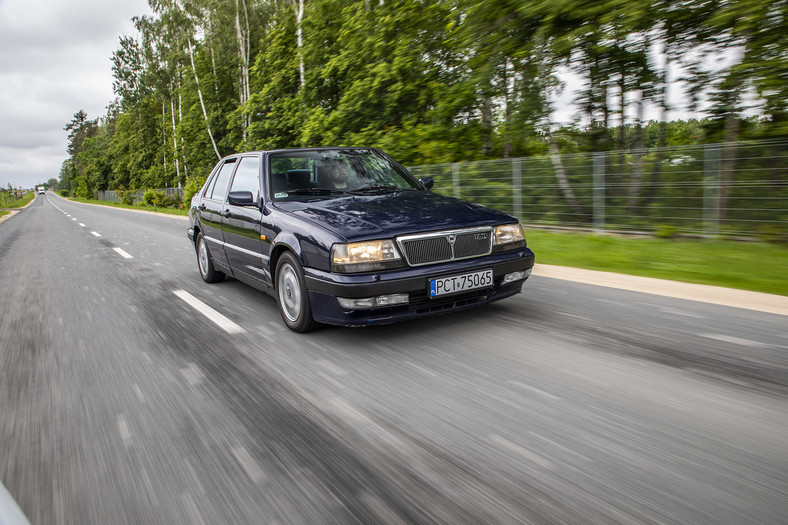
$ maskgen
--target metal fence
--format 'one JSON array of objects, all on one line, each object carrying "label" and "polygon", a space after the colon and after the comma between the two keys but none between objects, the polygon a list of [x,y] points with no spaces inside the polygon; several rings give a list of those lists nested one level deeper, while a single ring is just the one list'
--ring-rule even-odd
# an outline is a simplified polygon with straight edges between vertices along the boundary
[{"label": "metal fence", "polygon": [[662,234],[685,233],[708,235],[741,235],[767,238],[788,236],[788,140],[749,142],[583,154],[562,155],[417,166],[408,168],[418,177],[430,176],[436,180],[432,191],[461,198],[506,211],[528,224],[550,226],[565,226],[604,230],[657,232]]},{"label": "metal fence", "polygon": [[[122,199],[118,191],[112,190],[100,190],[95,192],[97,200],[120,203]],[[144,204],[144,195],[147,190],[139,190],[134,192],[128,193],[128,199],[134,201],[130,204]],[[164,192],[165,195],[169,197],[176,196],[183,198],[183,192],[182,188],[166,188],[162,189],[155,189],[154,192]]]}]

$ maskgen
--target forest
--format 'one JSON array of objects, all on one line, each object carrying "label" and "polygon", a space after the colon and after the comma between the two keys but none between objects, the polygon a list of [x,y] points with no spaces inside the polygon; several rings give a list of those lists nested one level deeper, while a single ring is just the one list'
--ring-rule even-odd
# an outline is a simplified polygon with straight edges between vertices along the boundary
[{"label": "forest", "polygon": [[[57,186],[78,197],[92,198],[95,191],[174,187],[197,188],[220,157],[239,151],[288,147],[353,145],[381,147],[406,166],[563,153],[591,152],[788,137],[788,0],[204,0],[149,0],[152,14],[135,18],[136,35],[121,37],[111,60],[115,98],[104,115],[91,117],[79,109],[64,129],[68,134],[68,156],[62,166]],[[553,122],[555,94],[564,88],[566,74],[582,80],[572,124]],[[671,106],[668,93],[680,86],[685,96],[681,108]],[[700,119],[670,119],[680,109],[703,112]],[[659,117],[646,120],[646,107],[658,108]]]}]

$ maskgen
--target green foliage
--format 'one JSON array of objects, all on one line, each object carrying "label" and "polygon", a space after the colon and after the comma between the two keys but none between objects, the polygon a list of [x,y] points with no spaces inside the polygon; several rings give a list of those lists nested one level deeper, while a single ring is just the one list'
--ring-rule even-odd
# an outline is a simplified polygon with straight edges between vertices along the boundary
[{"label": "green foliage", "polygon": [[183,203],[179,195],[168,195],[163,191],[159,191],[150,189],[152,190],[146,190],[143,195],[143,201],[149,206],[165,208],[170,207],[179,207]]},{"label": "green foliage", "polygon": [[[151,2],[151,14],[134,19],[139,37],[122,37],[111,60],[116,98],[104,117],[92,119],[80,109],[66,126],[69,156],[61,168],[59,187],[85,195],[93,190],[173,187],[204,178],[222,155],[240,150],[306,146],[378,145],[406,164],[442,163],[547,154],[549,138],[564,153],[648,148],[715,141],[788,136],[785,0],[755,0],[747,2],[671,2],[667,0],[528,2],[501,0],[406,0],[361,2],[354,0],[235,2],[231,0],[190,0],[186,2]],[[694,109],[701,93],[713,91],[713,105],[699,121],[645,122],[643,104],[662,108],[666,121],[668,88],[682,84]],[[548,100],[560,89],[557,73],[562,68],[580,76],[585,86],[578,98],[577,125],[555,129]],[[718,71],[709,71],[706,52],[727,53],[740,49],[740,60]],[[743,120],[742,92],[758,93],[762,115]],[[680,64],[684,68],[681,78],[669,78],[667,64]],[[650,177],[673,176],[658,169]],[[559,209],[556,221],[567,215]],[[630,167],[621,180],[635,172]]]},{"label": "green foliage", "polygon": [[665,224],[659,224],[654,231],[654,236],[661,239],[668,239],[676,237],[678,233],[678,229],[675,225]]},{"label": "green foliage", "polygon": [[63,189],[59,191],[59,194],[63,197],[69,197],[70,195],[70,194],[69,190],[65,189]]},{"label": "green foliage", "polygon": [[84,176],[79,176],[76,181],[77,185],[75,192],[76,197],[88,200],[93,198],[93,192],[89,184],[88,179]]},{"label": "green foliage", "polygon": [[201,188],[205,181],[206,177],[189,177],[186,181],[183,191],[183,202],[187,204],[191,202],[193,196],[200,191]]},{"label": "green foliage", "polygon": [[137,194],[137,190],[131,189],[127,190],[126,191],[122,185],[116,191],[117,196],[120,200],[120,202],[126,205],[133,205],[135,202]]}]

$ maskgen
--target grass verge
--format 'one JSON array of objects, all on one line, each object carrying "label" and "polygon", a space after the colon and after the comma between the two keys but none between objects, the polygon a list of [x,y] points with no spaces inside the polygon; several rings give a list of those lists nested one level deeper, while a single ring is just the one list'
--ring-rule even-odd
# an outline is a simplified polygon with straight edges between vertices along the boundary
[{"label": "grass verge", "polygon": [[69,200],[76,202],[101,205],[112,207],[136,210],[141,210],[162,213],[173,215],[188,216],[189,209],[166,208],[142,205],[127,205],[119,203],[104,201],[90,200],[71,197]]},{"label": "grass verge", "polygon": [[526,235],[529,247],[535,251],[537,263],[566,266],[740,289],[788,296],[788,247],[776,244],[715,240],[663,239],[577,233],[560,233],[537,230],[527,230]]},{"label": "grass verge", "polygon": [[36,192],[29,191],[19,199],[12,199],[9,195],[5,194],[0,194],[0,208],[20,208],[26,205],[32,201],[36,196]]}]

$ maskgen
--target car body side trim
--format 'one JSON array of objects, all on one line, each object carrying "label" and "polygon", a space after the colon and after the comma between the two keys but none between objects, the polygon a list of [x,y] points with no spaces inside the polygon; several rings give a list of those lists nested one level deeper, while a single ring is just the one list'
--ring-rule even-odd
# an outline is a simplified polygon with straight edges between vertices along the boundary
[{"label": "car body side trim", "polygon": [[223,243],[225,248],[234,250],[245,254],[255,258],[259,258],[263,263],[267,263],[267,261],[271,258],[266,255],[243,248],[233,244],[227,243]]},{"label": "car body side trim", "polygon": [[224,247],[226,243],[223,241],[213,237],[205,236],[204,234],[203,238],[207,241],[209,241],[219,246]]}]

